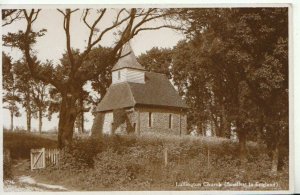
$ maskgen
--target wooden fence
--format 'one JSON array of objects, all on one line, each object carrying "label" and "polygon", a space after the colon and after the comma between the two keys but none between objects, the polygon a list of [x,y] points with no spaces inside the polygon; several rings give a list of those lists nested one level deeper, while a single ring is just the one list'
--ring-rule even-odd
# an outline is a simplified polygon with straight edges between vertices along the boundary
[{"label": "wooden fence", "polygon": [[60,153],[59,149],[46,149],[46,166],[52,165],[57,166],[59,163]]},{"label": "wooden fence", "polygon": [[59,163],[59,150],[57,149],[48,149],[43,148],[39,149],[31,149],[31,170],[38,169],[42,169],[47,167],[48,166],[57,166]]}]

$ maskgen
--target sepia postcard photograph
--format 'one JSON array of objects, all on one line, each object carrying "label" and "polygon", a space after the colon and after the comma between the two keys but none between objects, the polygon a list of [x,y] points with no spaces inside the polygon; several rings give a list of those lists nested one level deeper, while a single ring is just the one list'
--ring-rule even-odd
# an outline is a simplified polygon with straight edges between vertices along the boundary
[{"label": "sepia postcard photograph", "polygon": [[293,127],[291,123],[293,114],[291,81],[293,64],[291,58],[292,4],[250,4],[239,6],[234,4],[212,5],[127,5],[7,5],[1,6],[2,20],[2,104],[1,108],[3,160],[3,192],[133,192],[137,191],[186,192],[202,192],[277,193],[291,193],[294,188]]}]

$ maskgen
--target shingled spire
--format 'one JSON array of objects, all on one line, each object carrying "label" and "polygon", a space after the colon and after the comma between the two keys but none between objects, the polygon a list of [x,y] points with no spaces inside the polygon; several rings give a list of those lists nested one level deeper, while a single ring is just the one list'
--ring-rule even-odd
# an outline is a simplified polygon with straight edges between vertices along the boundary
[{"label": "shingled spire", "polygon": [[129,42],[128,42],[123,45],[123,46],[121,54],[121,58],[118,61],[114,66],[112,69],[112,71],[114,71],[125,68],[128,68],[140,70],[145,70],[145,68],[138,62],[134,53],[131,47]]}]

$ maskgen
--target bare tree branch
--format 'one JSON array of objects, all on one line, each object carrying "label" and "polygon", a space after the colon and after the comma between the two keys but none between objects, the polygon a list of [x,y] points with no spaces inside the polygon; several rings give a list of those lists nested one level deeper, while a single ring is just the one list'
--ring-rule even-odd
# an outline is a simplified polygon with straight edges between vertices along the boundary
[{"label": "bare tree branch", "polygon": [[15,9],[3,9],[2,12],[2,20],[3,20],[12,15],[19,10]]},{"label": "bare tree branch", "polygon": [[106,11],[106,9],[104,9],[100,11],[100,15],[99,16],[94,22],[90,29],[90,32],[88,40],[88,46],[91,45],[92,39],[95,29],[96,26],[102,18]]},{"label": "bare tree branch", "polygon": [[3,22],[2,27],[6,26],[14,22],[15,21],[19,20],[23,18],[21,14],[22,14],[22,10],[13,9],[9,10],[10,9],[6,9],[2,10],[2,20]]},{"label": "bare tree branch", "polygon": [[[118,16],[115,22],[109,27],[103,30],[97,38],[96,40],[92,41],[92,38],[94,31],[95,26],[98,24],[106,10],[103,10],[100,15],[94,23],[91,29],[90,28],[90,32],[88,44],[85,51],[83,52],[78,60],[77,67],[76,65],[76,70],[79,68],[83,61],[94,46],[101,41],[104,35],[113,29],[119,26],[131,18],[134,19],[134,18],[136,11],[132,11],[134,10],[133,8],[129,16],[128,16],[119,21]],[[120,16],[120,13],[124,11],[124,9],[123,9],[119,11],[120,12],[116,15]],[[123,42],[122,46],[124,44]],[[133,24],[133,21],[132,22]]]},{"label": "bare tree branch", "polygon": [[123,9],[121,9],[118,13],[117,17],[116,18],[116,22],[120,21],[119,20],[119,18],[122,12],[126,10],[124,7]]},{"label": "bare tree branch", "polygon": [[[156,27],[145,27],[141,28],[143,24],[156,19],[164,17],[171,13],[164,13],[159,11],[161,10],[154,8],[146,9],[142,9],[138,10],[133,8],[129,10],[123,8],[118,11],[116,15],[115,21],[109,26],[104,29],[100,30],[94,40],[95,31],[96,27],[100,22],[103,18],[106,12],[106,9],[101,9],[93,22],[88,22],[89,15],[91,11],[90,9],[85,9],[82,14],[84,25],[88,27],[89,33],[86,49],[75,60],[74,55],[71,49],[71,43],[70,26],[71,14],[79,9],[71,10],[66,8],[66,11],[58,10],[64,17],[64,28],[66,36],[66,44],[69,61],[70,61],[71,69],[70,75],[68,75],[68,79],[67,83],[80,80],[80,83],[84,83],[88,80],[95,76],[97,73],[94,75],[80,75],[80,71],[78,71],[93,47],[100,42],[107,33],[119,27],[126,22],[126,27],[121,33],[118,41],[112,50],[111,55],[115,57],[116,61],[120,57],[121,53],[122,46],[134,36],[138,34],[139,32],[147,30],[155,30],[163,28],[167,28],[180,29],[171,25],[163,25]],[[128,15],[124,16],[123,12],[124,13],[128,13]],[[137,23],[136,20],[138,19],[136,18],[141,18]],[[134,24],[135,22],[138,24]]]},{"label": "bare tree branch", "polygon": [[35,16],[32,21],[32,23],[36,20],[38,15],[41,10],[42,9],[38,9],[37,12],[33,13],[35,14]]},{"label": "bare tree branch", "polygon": [[150,8],[145,14],[141,13],[145,16],[144,17],[133,29],[133,32],[139,27],[146,22],[148,21],[146,21],[148,17],[151,13],[152,11],[157,10],[153,8],[153,9]]},{"label": "bare tree branch", "polygon": [[38,66],[39,66],[36,62],[32,57],[30,51],[31,51],[30,36],[31,32],[32,34],[32,25],[34,21],[38,17],[39,11],[35,11],[33,8],[30,12],[30,14],[29,15],[25,9],[23,9],[22,12],[23,12],[27,22],[26,30],[24,34],[25,40],[24,47],[23,49],[26,61],[28,65],[28,67],[33,78],[40,80],[46,83],[49,83],[56,87],[57,89],[61,89],[61,87],[60,82],[59,84],[57,80],[54,80],[47,75],[42,73],[43,72],[38,71]]},{"label": "bare tree branch", "polygon": [[[88,42],[88,44],[85,51],[83,52],[78,60],[78,65],[81,64],[91,50],[93,46],[100,42],[104,35],[111,30],[115,28],[128,21],[126,28],[123,31],[118,41],[114,47],[111,53],[114,55],[116,60],[121,57],[122,46],[134,36],[138,34],[139,32],[147,30],[155,30],[163,28],[170,28],[178,30],[181,28],[177,27],[170,24],[166,24],[159,26],[155,27],[141,28],[140,27],[147,22],[173,14],[174,13],[158,13],[159,10],[155,8],[151,8],[146,10],[140,10],[138,14],[136,9],[131,9],[128,16],[120,20],[119,20],[121,13],[125,11],[125,9],[122,9],[118,12],[116,20],[113,24],[102,31],[94,41]],[[98,73],[86,75],[81,75],[80,71],[74,76],[83,82],[82,83],[97,76]],[[135,20],[140,17],[143,17],[138,23],[134,25]]]},{"label": "bare tree branch", "polygon": [[66,15],[62,10],[58,9],[57,9],[59,12],[65,16],[66,16]]},{"label": "bare tree branch", "polygon": [[[99,41],[100,43],[100,41],[106,33],[115,28],[118,26],[119,26],[130,18],[131,18],[131,15],[128,16],[119,21],[117,19],[109,28],[108,26],[105,30],[104,29],[101,33],[95,41],[94,41],[89,45],[88,46],[88,47],[92,47],[98,43]],[[121,9],[121,11],[119,13],[123,11]]]},{"label": "bare tree branch", "polygon": [[74,57],[71,46],[71,41],[70,28],[71,14],[78,10],[79,9],[72,10],[68,9],[67,8],[65,12],[61,10],[57,9],[59,12],[63,14],[64,18],[64,24],[63,24],[66,36],[66,44],[68,56],[70,61],[71,69],[71,74],[75,73],[74,72],[75,62]]},{"label": "bare tree branch", "polygon": [[182,29],[181,27],[177,27],[170,25],[161,25],[163,26],[153,27],[145,28],[141,28],[135,31],[134,34],[135,35],[137,35],[140,31],[151,30],[157,30],[163,28],[168,28],[176,30],[182,30]]},{"label": "bare tree branch", "polygon": [[69,13],[73,13],[79,10],[78,8],[74,10],[69,11],[71,12]]},{"label": "bare tree branch", "polygon": [[91,28],[91,26],[87,23],[86,19],[90,9],[85,9],[84,11],[84,15],[83,20],[86,25],[90,30]]}]

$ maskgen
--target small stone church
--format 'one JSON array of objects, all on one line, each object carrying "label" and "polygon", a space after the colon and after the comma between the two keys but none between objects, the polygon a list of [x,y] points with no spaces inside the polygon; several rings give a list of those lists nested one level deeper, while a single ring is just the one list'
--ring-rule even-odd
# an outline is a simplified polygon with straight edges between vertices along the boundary
[{"label": "small stone church", "polygon": [[186,116],[187,106],[169,80],[166,75],[160,73],[150,72],[146,71],[144,67],[138,62],[129,43],[126,43],[123,47],[121,54],[121,57],[112,69],[112,83],[108,89],[106,94],[96,109],[96,114],[92,129],[92,134],[128,134],[133,133],[139,135],[151,133],[179,135],[186,134],[187,126],[187,118]]}]

